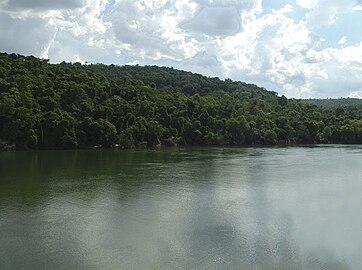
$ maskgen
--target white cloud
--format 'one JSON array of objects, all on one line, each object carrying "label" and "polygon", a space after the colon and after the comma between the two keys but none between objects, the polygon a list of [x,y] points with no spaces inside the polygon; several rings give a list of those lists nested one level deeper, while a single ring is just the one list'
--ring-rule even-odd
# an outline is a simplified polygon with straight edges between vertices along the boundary
[{"label": "white cloud", "polygon": [[[5,9],[0,12],[0,25],[3,25],[4,29],[0,26],[0,34],[4,35],[0,49],[8,51],[14,51],[25,54],[33,54],[39,56],[52,58],[49,52],[55,44],[59,43],[57,39],[62,36],[62,33],[70,33],[75,37],[74,42],[78,36],[81,41],[88,40],[83,37],[93,38],[93,44],[96,44],[98,40],[109,39],[105,35],[111,24],[103,20],[102,16],[108,1],[104,0],[58,1],[31,1],[31,5],[27,6],[28,1],[17,1],[13,0],[6,3],[2,0],[1,4],[6,6],[11,9]],[[46,10],[52,8],[60,10]],[[82,50],[78,54],[82,54]]]},{"label": "white cloud", "polygon": [[[315,38],[305,21],[296,21],[286,16],[285,11],[289,8],[285,7],[271,13],[250,21],[243,32],[224,39],[221,43],[219,56],[226,72],[226,76],[230,76],[235,79],[252,81],[289,96],[299,97],[322,96],[326,97],[347,95],[346,88],[354,89],[361,83],[361,45],[345,47],[341,49],[333,48],[318,50],[318,44],[321,40]],[[337,95],[338,91],[344,94]]]},{"label": "white cloud", "polygon": [[358,91],[353,91],[349,93],[348,97],[353,98],[355,98],[362,99],[362,90]]},{"label": "white cloud", "polygon": [[340,45],[342,45],[346,43],[347,39],[346,35],[345,37],[344,35],[338,42],[337,44]]},{"label": "white cloud", "polygon": [[261,0],[253,1],[243,0],[239,1],[229,0],[217,0],[213,1],[199,0],[195,1],[189,0],[147,1],[136,1],[122,0],[117,2],[116,7],[109,18],[117,41],[129,44],[132,52],[152,59],[157,60],[161,54],[163,58],[178,60],[189,59],[193,57],[198,53],[208,50],[208,53],[220,38],[240,32],[241,28],[242,14],[249,13],[255,13],[255,10],[259,10],[261,5]]},{"label": "white cloud", "polygon": [[141,63],[137,60],[134,61],[125,63],[127,64],[125,65],[138,65]]},{"label": "white cloud", "polygon": [[283,14],[292,12],[294,8],[293,7],[292,5],[288,4],[286,5],[282,8],[277,11],[279,13]]},{"label": "white cloud", "polygon": [[350,12],[354,5],[354,1],[336,0],[319,0],[317,4],[313,6],[306,16],[309,28],[319,27],[325,25],[330,25],[334,23],[337,17],[337,15]]},{"label": "white cloud", "polygon": [[318,0],[296,0],[297,5],[301,6],[302,8],[311,9],[317,6],[318,2]]},{"label": "white cloud", "polygon": [[332,59],[338,60],[339,64],[338,68],[347,68],[351,70],[354,70],[362,72],[362,42],[359,43],[359,44],[352,46],[345,47],[340,49],[332,48],[328,48],[323,51],[325,51],[329,53],[332,57]]},{"label": "white cloud", "polygon": [[362,5],[356,5],[358,6],[354,6],[352,9],[352,11],[362,11]]},{"label": "white cloud", "polygon": [[54,33],[53,37],[48,41],[48,45],[47,43],[43,48],[43,50],[40,55],[41,58],[48,59],[49,57],[49,51],[53,44],[56,38],[57,33],[57,29]]},{"label": "white cloud", "polygon": [[322,78],[327,76],[324,71],[319,68],[318,64],[306,61],[306,53],[313,43],[310,32],[306,27],[304,22],[296,22],[285,14],[290,10],[290,6],[286,6],[281,9],[250,21],[243,32],[228,38],[222,41],[221,46],[220,58],[226,70],[228,76],[243,80],[248,79],[252,79],[262,85],[267,85],[272,88],[290,96],[301,96],[309,94],[312,90],[312,84],[308,81],[314,77]]},{"label": "white cloud", "polygon": [[118,42],[129,44],[134,53],[142,55],[143,57],[158,58],[160,54],[174,57],[176,60],[177,56],[173,50],[167,44],[168,39],[181,40],[177,35],[177,33],[173,34],[169,32],[169,36],[165,35],[163,36],[165,26],[168,25],[164,18],[164,13],[161,9],[152,11],[148,6],[142,5],[139,2],[126,0],[119,3],[109,18],[112,25],[112,30]]}]

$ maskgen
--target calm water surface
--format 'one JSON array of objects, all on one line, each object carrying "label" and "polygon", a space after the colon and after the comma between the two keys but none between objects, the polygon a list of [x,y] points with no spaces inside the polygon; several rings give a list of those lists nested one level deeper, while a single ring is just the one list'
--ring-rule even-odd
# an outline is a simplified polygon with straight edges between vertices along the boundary
[{"label": "calm water surface", "polygon": [[0,269],[225,269],[362,269],[361,255],[362,251],[362,146],[319,146],[314,147],[262,148],[210,148],[172,149],[157,151],[57,151],[0,153]]}]

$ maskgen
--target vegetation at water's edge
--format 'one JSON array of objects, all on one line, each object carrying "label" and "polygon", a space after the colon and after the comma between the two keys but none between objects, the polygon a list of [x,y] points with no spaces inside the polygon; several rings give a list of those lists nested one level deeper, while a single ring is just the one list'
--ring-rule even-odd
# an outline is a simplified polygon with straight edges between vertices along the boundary
[{"label": "vegetation at water's edge", "polygon": [[76,63],[49,64],[46,60],[14,54],[0,53],[0,144],[14,145],[18,148],[47,149],[83,148],[97,146],[107,147],[116,144],[124,148],[139,146],[170,145],[227,145],[297,143],[362,143],[362,113],[354,111],[350,112],[340,108],[329,110],[297,100],[286,98],[252,84],[206,77],[196,74],[164,67],[146,66],[83,65]]}]

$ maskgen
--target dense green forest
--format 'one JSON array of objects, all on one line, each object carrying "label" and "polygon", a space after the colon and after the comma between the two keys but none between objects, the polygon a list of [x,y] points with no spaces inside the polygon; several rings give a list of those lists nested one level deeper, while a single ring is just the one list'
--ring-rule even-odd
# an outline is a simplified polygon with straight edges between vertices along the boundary
[{"label": "dense green forest", "polygon": [[319,106],[329,109],[342,108],[347,111],[351,111],[362,112],[362,99],[352,98],[339,98],[337,99],[304,99],[303,101]]},{"label": "dense green forest", "polygon": [[14,54],[0,53],[0,147],[13,144],[20,149],[61,149],[116,146],[126,148],[165,145],[250,145],[288,143],[362,143],[362,113],[357,111],[348,111],[342,108],[326,109],[294,99],[290,99],[252,84],[207,77],[171,68],[151,66],[121,66],[97,64],[93,65],[82,65],[78,63],[69,63],[51,64],[46,60]]}]

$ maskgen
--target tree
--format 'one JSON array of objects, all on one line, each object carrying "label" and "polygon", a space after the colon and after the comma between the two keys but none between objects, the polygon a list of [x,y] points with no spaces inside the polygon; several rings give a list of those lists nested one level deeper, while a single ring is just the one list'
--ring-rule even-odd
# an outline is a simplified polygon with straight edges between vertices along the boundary
[{"label": "tree", "polygon": [[41,123],[42,136],[41,141],[41,147],[51,149],[60,148],[75,148],[79,145],[79,140],[76,134],[76,131],[78,123],[77,121],[71,114],[60,109],[56,109],[46,113]]},{"label": "tree", "polygon": [[292,143],[362,143],[362,111],[358,110],[358,100],[354,100],[357,110],[346,107],[326,109],[298,100],[290,99],[252,84],[213,78],[165,67],[149,66],[83,65],[79,63],[69,63],[51,64],[46,60],[14,54],[0,53],[0,140],[15,145],[19,148],[33,148],[54,149],[91,147],[97,145],[104,147],[119,143],[124,147],[132,147],[136,145],[178,144],[203,145],[275,144],[279,142]]}]

